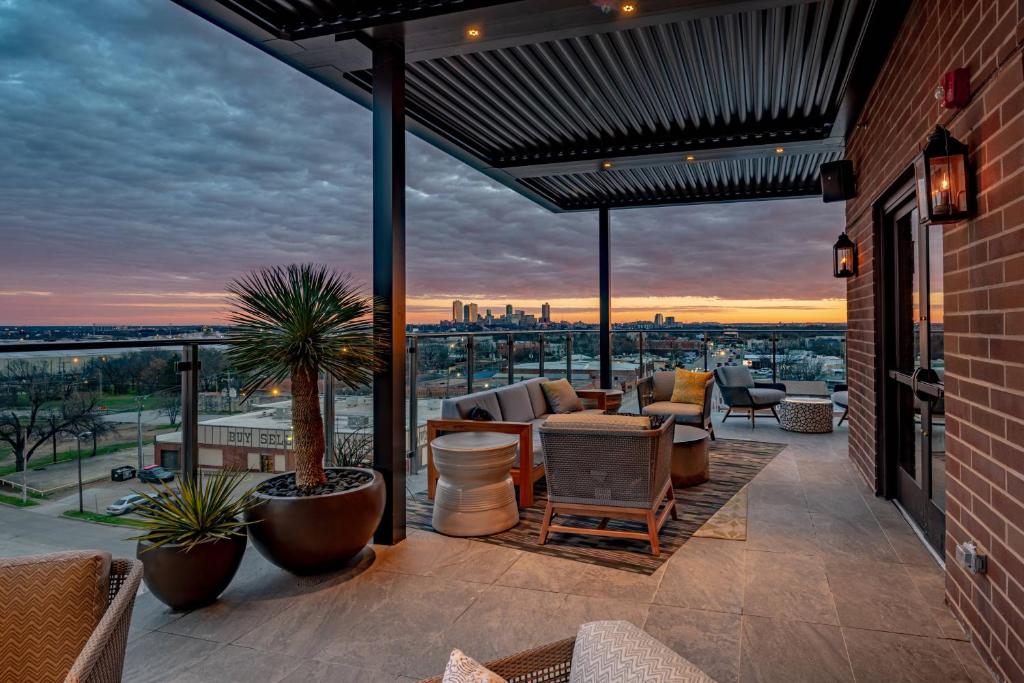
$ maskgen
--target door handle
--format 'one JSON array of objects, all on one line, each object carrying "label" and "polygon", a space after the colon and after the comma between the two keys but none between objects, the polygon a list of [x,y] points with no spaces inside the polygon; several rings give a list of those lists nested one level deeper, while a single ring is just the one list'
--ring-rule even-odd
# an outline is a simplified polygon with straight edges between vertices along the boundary
[{"label": "door handle", "polygon": [[934,403],[942,396],[942,391],[939,385],[939,377],[936,371],[930,368],[919,367],[914,370],[911,376],[911,388],[916,397],[923,402]]}]

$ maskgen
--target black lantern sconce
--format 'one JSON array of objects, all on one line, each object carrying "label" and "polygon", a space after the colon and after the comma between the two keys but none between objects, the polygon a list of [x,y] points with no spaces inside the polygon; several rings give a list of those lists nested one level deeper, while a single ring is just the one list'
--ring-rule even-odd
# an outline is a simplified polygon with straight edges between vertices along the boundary
[{"label": "black lantern sconce", "polygon": [[856,276],[858,268],[857,259],[857,245],[844,232],[839,237],[833,248],[834,254],[834,276],[837,278],[850,278]]},{"label": "black lantern sconce", "polygon": [[917,188],[920,220],[935,223],[954,223],[973,216],[974,200],[970,185],[967,145],[957,140],[943,126],[936,126],[916,164]]}]

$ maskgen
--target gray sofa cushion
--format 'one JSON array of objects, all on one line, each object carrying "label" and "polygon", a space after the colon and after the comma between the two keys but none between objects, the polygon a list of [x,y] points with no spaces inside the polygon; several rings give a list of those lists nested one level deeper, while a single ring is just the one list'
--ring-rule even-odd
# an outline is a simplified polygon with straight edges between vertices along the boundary
[{"label": "gray sofa cushion", "polygon": [[520,383],[527,388],[530,399],[533,409],[533,413],[537,418],[550,412],[550,408],[540,384],[550,381],[545,377],[539,377],[527,380]]},{"label": "gray sofa cushion", "polygon": [[496,421],[504,420],[499,403],[494,391],[488,391],[450,399],[443,399],[442,404],[442,410],[441,415],[442,419],[466,419],[469,411],[473,406],[478,406],[488,411]]},{"label": "gray sofa cushion", "polygon": [[831,401],[838,406],[843,408],[847,408],[849,403],[849,398],[848,391],[839,391],[831,394]]},{"label": "gray sofa cushion", "polygon": [[754,402],[760,405],[774,405],[779,403],[786,397],[786,393],[780,390],[765,388],[750,388],[749,392]]},{"label": "gray sofa cushion", "polygon": [[643,631],[627,621],[600,621],[585,623],[579,628],[574,646],[569,683],[716,683],[689,661]]},{"label": "gray sofa cushion", "polygon": [[722,384],[729,387],[754,387],[754,382],[753,377],[748,368],[741,366],[723,366],[716,369]]},{"label": "gray sofa cushion", "polygon": [[509,386],[503,387],[494,391],[500,406],[503,420],[511,422],[529,422],[536,417],[527,387],[520,382]]},{"label": "gray sofa cushion", "polygon": [[642,412],[645,415],[671,415],[675,416],[677,424],[685,424],[697,426],[702,426],[703,412],[701,406],[694,404],[680,403],[676,403],[668,401],[658,401],[645,406]]},{"label": "gray sofa cushion", "polygon": [[675,380],[675,372],[670,370],[668,371],[658,371],[653,374],[653,397],[654,401],[669,401],[673,392]]}]

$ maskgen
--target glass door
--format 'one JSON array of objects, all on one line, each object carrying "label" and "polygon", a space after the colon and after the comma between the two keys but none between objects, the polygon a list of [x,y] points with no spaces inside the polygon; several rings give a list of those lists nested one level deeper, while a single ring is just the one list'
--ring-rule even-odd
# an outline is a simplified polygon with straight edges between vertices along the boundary
[{"label": "glass door", "polygon": [[941,227],[919,222],[917,207],[909,200],[887,214],[885,297],[887,301],[886,395],[887,411],[885,422],[887,454],[895,465],[891,492],[916,523],[933,548],[942,555],[945,520],[945,476],[943,378],[943,263]]}]

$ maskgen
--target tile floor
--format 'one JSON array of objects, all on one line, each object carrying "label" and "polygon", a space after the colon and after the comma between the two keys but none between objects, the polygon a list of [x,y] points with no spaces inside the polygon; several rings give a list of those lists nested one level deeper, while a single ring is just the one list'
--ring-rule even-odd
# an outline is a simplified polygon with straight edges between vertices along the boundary
[{"label": "tile floor", "polygon": [[[787,442],[787,448],[750,484],[748,541],[693,538],[652,576],[642,576],[415,530],[401,545],[367,550],[360,567],[329,577],[298,579],[272,568],[250,549],[238,578],[218,604],[184,615],[170,613],[146,593],[139,596],[125,670],[125,681],[304,681],[413,681],[439,672],[453,646],[485,660],[572,635],[582,621],[623,618],[636,623],[721,681],[989,681],[990,676],[942,602],[943,573],[892,504],[872,496],[846,457],[846,425],[830,436],[789,434],[765,419],[753,431],[740,419],[715,427],[721,437]],[[423,485],[419,477],[409,485],[414,489]]]}]

